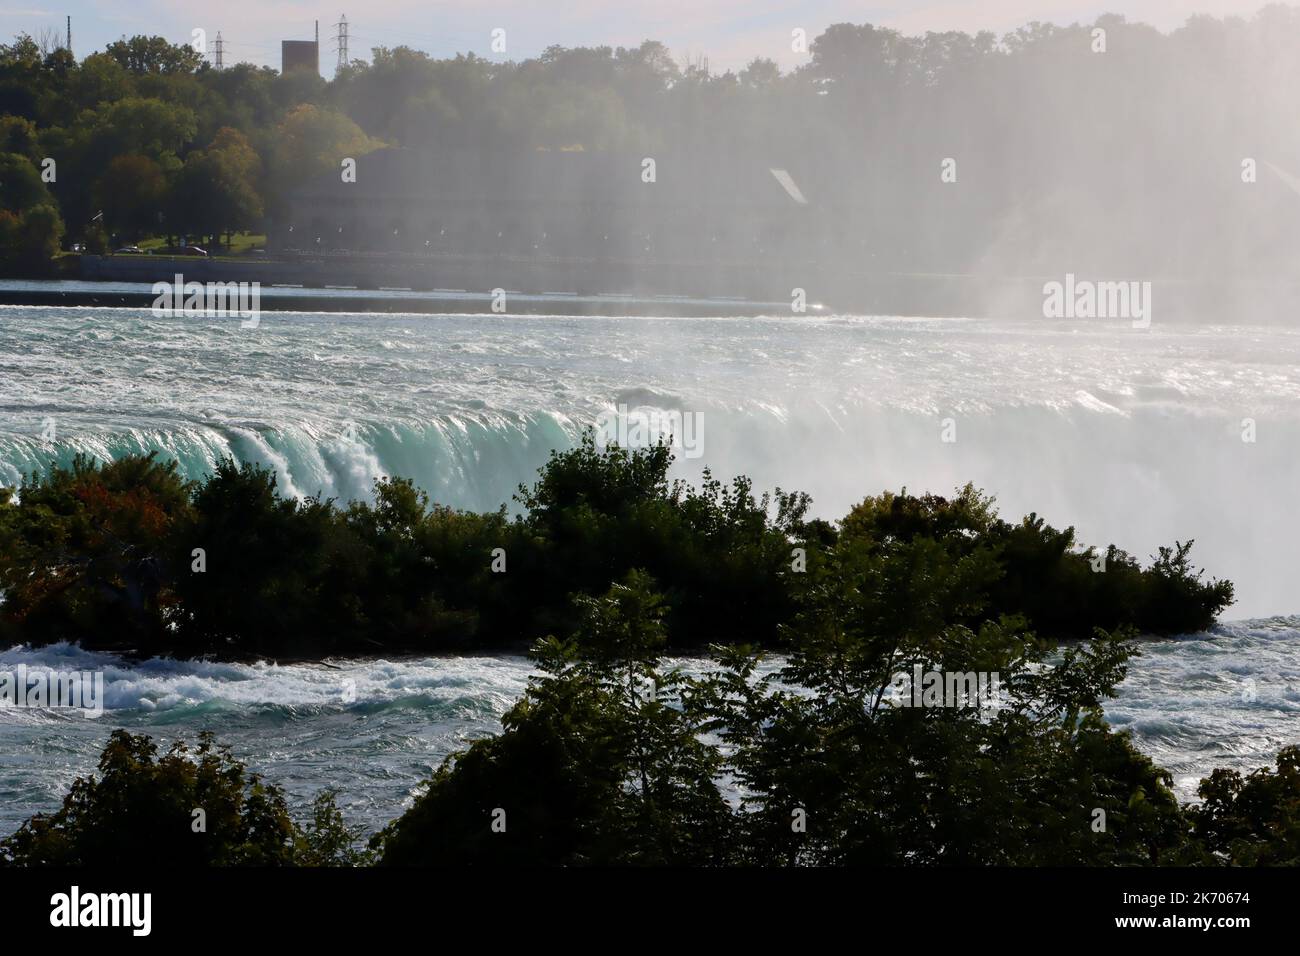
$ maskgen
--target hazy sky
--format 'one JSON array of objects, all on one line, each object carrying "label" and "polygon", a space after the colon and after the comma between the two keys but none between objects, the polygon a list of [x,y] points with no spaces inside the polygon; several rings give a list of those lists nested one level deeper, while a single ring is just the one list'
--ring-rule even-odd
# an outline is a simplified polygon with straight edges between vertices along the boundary
[{"label": "hazy sky", "polygon": [[[880,3],[825,0],[639,0],[632,2],[585,0],[374,0],[350,6],[342,0],[340,9],[305,0],[64,0],[52,7],[47,0],[0,0],[0,36],[6,40],[19,32],[64,31],[66,15],[72,15],[73,49],[80,58],[125,34],[160,34],[176,42],[188,42],[194,27],[204,28],[210,41],[220,31],[226,44],[226,64],[244,60],[280,68],[279,40],[312,38],[314,20],[320,20],[322,72],[329,77],[336,59],[335,26],[343,12],[350,22],[350,56],[368,58],[371,46],[405,44],[440,56],[468,50],[496,59],[519,59],[534,55],[550,44],[630,46],[650,37],[665,42],[678,58],[705,56],[714,72],[741,67],[755,56],[768,56],[787,68],[802,61],[790,48],[791,30],[801,26],[811,38],[832,22],[871,23],[913,33],[946,29],[1007,31],[1034,19],[1061,23],[1090,22],[1097,14],[1114,11],[1169,31],[1196,13],[1249,16],[1265,4],[1258,0],[1013,0],[896,0]],[[506,29],[506,54],[491,53],[492,29]]]}]

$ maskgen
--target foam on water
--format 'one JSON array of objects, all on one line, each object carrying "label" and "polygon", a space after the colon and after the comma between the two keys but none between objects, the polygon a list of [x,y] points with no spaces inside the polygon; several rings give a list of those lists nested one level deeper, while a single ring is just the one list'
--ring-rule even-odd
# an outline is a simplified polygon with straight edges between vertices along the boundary
[{"label": "foam on water", "polygon": [[109,732],[118,727],[153,736],[163,748],[178,737],[193,741],[201,730],[211,729],[253,768],[285,787],[295,804],[303,807],[321,788],[337,787],[350,816],[376,827],[395,814],[446,755],[470,740],[499,730],[499,717],[523,691],[531,666],[519,657],[448,657],[402,660],[337,661],[294,665],[222,663],[157,659],[131,664],[114,657],[63,644],[39,649],[15,648],[0,652],[0,671],[12,671],[22,663],[31,674],[47,671],[92,671],[104,674],[105,713],[96,719],[69,712],[0,707],[0,833],[8,833],[32,813],[55,809],[73,778],[92,770]]},{"label": "foam on water", "polygon": [[[1084,543],[1113,543],[1143,558],[1176,538],[1195,537],[1197,563],[1238,586],[1231,618],[1259,618],[1191,637],[1148,643],[1108,713],[1177,776],[1183,797],[1212,766],[1260,766],[1297,737],[1297,620],[1296,614],[1295,569],[1300,563],[1300,510],[1293,506],[1300,438],[1300,331],[1243,326],[1133,328],[1094,322],[1011,323],[857,316],[696,319],[268,313],[254,331],[234,320],[151,316],[147,311],[0,307],[0,484],[84,452],[102,458],[151,449],[175,458],[186,475],[199,478],[226,456],[273,466],[288,494],[367,498],[378,475],[411,477],[444,505],[494,510],[532,477],[551,449],[569,446],[598,416],[622,403],[703,414],[703,457],[677,463],[679,476],[750,474],[758,487],[809,490],[818,516],[837,518],[864,495],[899,486],[943,493],[970,480],[996,495],[1006,516],[1036,511],[1058,525],[1074,525]],[[150,662],[132,666],[64,647],[0,654],[3,662],[97,662],[107,675],[110,713],[100,721],[12,712],[0,716],[0,831],[57,802],[74,776],[91,769],[111,725],[186,738],[208,726],[302,804],[325,785],[339,786],[351,814],[375,826],[391,818],[442,757],[475,735],[491,732],[528,677],[528,662],[508,657],[334,663],[339,667]],[[1246,419],[1253,421],[1256,441],[1242,442]],[[1256,680],[1256,697],[1242,697],[1246,679]],[[47,419],[56,427],[52,442],[41,437]],[[943,442],[948,418],[957,441]]]},{"label": "foam on water", "polygon": [[1273,756],[1283,747],[1300,743],[1300,617],[1280,617],[1220,625],[1208,633],[1143,643],[1142,656],[1133,662],[1118,699],[1106,708],[1108,717],[1115,728],[1131,730],[1141,750],[1174,775],[1176,789],[1186,799],[1191,798],[1200,779],[1212,768],[1221,766],[1244,770],[1272,763]]},{"label": "foam on water", "polygon": [[[1177,538],[1196,537],[1199,562],[1237,583],[1239,617],[1296,612],[1291,570],[1300,556],[1300,510],[1290,506],[1300,428],[1300,334],[1286,329],[1238,327],[1133,329],[1124,324],[905,319],[876,317],[688,319],[498,316],[270,314],[252,331],[233,319],[155,318],[146,311],[0,307],[0,483],[85,453],[102,458],[151,449],[177,459],[185,475],[200,477],[225,456],[272,466],[288,494],[366,499],[381,475],[411,477],[442,504],[494,510],[535,474],[551,449],[570,446],[602,414],[622,403],[693,412],[702,416],[703,457],[678,461],[678,475],[696,480],[705,466],[722,476],[748,473],[758,486],[808,490],[818,516],[837,518],[866,494],[901,486],[944,493],[971,479],[996,495],[1012,517],[1034,510],[1059,524],[1074,524],[1085,543],[1114,543],[1143,558]],[[1245,418],[1254,421],[1256,442],[1242,442]],[[951,418],[956,442],[940,440]]]},{"label": "foam on water", "polygon": [[[249,664],[153,659],[132,665],[112,656],[59,644],[49,648],[0,650],[0,671],[26,665],[29,672],[87,670],[104,673],[107,712],[97,719],[46,711],[0,708],[0,831],[7,834],[31,813],[54,810],[74,777],[91,771],[111,728],[151,734],[161,745],[211,729],[254,769],[285,787],[294,803],[303,808],[317,791],[336,786],[348,815],[374,829],[397,816],[443,757],[478,737],[499,731],[499,717],[521,693],[533,668],[525,658],[509,656],[330,661],[326,664]],[[1198,781],[1217,766],[1248,770],[1270,764],[1280,747],[1300,742],[1300,616],[1222,625],[1208,633],[1144,642],[1116,699],[1105,708],[1114,727],[1130,731],[1138,747],[1172,772],[1180,799],[1193,800]],[[703,661],[682,661],[687,670],[700,670]]]}]

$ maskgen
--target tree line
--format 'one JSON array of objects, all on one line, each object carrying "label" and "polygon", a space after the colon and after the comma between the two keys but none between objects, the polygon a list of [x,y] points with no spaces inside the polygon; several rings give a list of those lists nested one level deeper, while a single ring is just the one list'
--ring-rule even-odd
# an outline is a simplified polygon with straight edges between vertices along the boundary
[{"label": "tree line", "polygon": [[[1124,678],[1139,635],[1205,629],[1232,600],[1232,584],[1206,578],[1189,563],[1190,542],[1161,549],[1146,568],[1117,548],[1088,549],[1034,515],[1009,523],[970,485],[949,497],[886,493],[866,498],[836,523],[807,518],[808,496],[784,491],[757,496],[746,479],[669,482],[670,448],[599,448],[590,433],[575,448],[554,452],[512,516],[441,509],[400,478],[379,481],[374,505],[279,497],[272,471],[227,462],[205,481],[187,482],[151,455],[53,468],[0,499],[0,641],[41,644],[65,639],[118,653],[261,657],[452,651],[526,642],[539,672],[502,721],[503,729],[445,760],[408,811],[365,842],[324,792],[303,822],[292,815],[281,793],[208,737],[161,754],[151,739],[115,731],[94,775],[77,780],[58,812],[34,817],[0,844],[0,864],[75,865],[123,859],[186,865],[642,864],[779,866],[884,864],[1145,865],[1294,864],[1300,753],[1284,749],[1274,770],[1216,771],[1201,784],[1202,803],[1180,807],[1168,774],[1107,725],[1102,708]],[[900,698],[897,680],[916,671],[999,675],[996,700]],[[711,660],[692,675],[664,658],[688,651]],[[194,807],[206,812],[203,830],[192,827]]]},{"label": "tree line", "polygon": [[[179,742],[161,756],[151,738],[114,730],[93,775],[77,778],[57,812],[35,815],[0,843],[0,866],[118,865],[122,860],[156,866],[845,866],[878,865],[1154,866],[1295,865],[1300,862],[1300,747],[1284,748],[1273,766],[1250,772],[1216,769],[1199,786],[1200,803],[1179,805],[1168,773],[1134,748],[1129,733],[1112,731],[1103,713],[1136,650],[1131,629],[1105,630],[1049,659],[1056,645],[1027,629],[1023,618],[986,614],[975,626],[959,623],[981,601],[978,564],[949,569],[934,537],[893,541],[894,573],[873,584],[837,575],[787,630],[787,654],[774,670],[752,646],[714,647],[711,669],[692,677],[666,662],[668,605],[652,576],[634,570],[599,595],[574,597],[579,624],[571,637],[540,640],[531,653],[540,672],[502,719],[503,730],[445,759],[407,811],[367,840],[345,820],[328,789],[317,797],[305,821],[291,813],[282,794],[204,733],[196,749]],[[915,666],[997,671],[1006,683],[995,710],[958,706],[900,706],[885,693],[896,673]],[[832,560],[859,562],[874,546],[865,540]]]},{"label": "tree line", "polygon": [[[203,481],[184,481],[173,462],[136,454],[104,463],[81,457],[0,491],[0,643],[40,645],[69,640],[93,650],[180,657],[321,659],[332,655],[522,649],[545,637],[570,638],[582,623],[571,599],[596,596],[634,570],[649,574],[665,597],[666,639],[674,650],[697,650],[713,643],[783,647],[785,631],[844,587],[862,588],[863,613],[902,606],[919,621],[935,613],[972,628],[989,615],[1021,615],[1035,631],[1052,640],[1088,638],[1096,628],[1134,627],[1146,633],[1173,634],[1206,629],[1233,599],[1232,583],[1206,578],[1190,561],[1191,541],[1160,548],[1147,566],[1114,545],[1101,549],[1079,545],[1072,528],[1056,529],[1034,513],[1017,522],[998,517],[991,499],[969,485],[950,497],[889,492],[866,498],[837,523],[808,518],[809,496],[780,490],[760,496],[744,476],[727,483],[709,474],[699,488],[669,478],[671,448],[600,447],[589,430],[575,448],[553,452],[533,486],[520,486],[515,513],[460,511],[436,504],[406,479],[377,480],[372,503],[282,496],[273,470],[225,460]],[[916,578],[910,550],[924,543],[930,578]]]},{"label": "tree line", "polygon": [[[1016,275],[1104,270],[1115,275],[1200,275],[1207,272],[1295,278],[1297,266],[1285,252],[1300,240],[1297,197],[1285,184],[1300,179],[1300,132],[1292,121],[1299,81],[1300,12],[1275,4],[1249,19],[1196,17],[1167,34],[1112,14],[1072,27],[1033,23],[1000,37],[951,31],[912,36],[866,24],[834,24],[809,41],[803,63],[783,73],[769,56],[718,75],[697,64],[681,65],[655,40],[633,47],[549,48],[536,58],[500,63],[471,54],[439,59],[408,47],[377,48],[327,81],[307,70],[285,75],[246,63],[216,71],[192,50],[157,37],[133,36],[80,59],[22,35],[0,49],[0,234],[7,257],[35,264],[75,240],[101,249],[110,237],[205,235],[255,228],[265,215],[274,218],[294,185],[380,146],[454,146],[474,150],[622,150],[644,155],[671,149],[747,155],[790,169],[831,240],[821,252],[855,268],[913,271],[981,271]],[[45,159],[57,161],[57,179],[40,176]]]}]

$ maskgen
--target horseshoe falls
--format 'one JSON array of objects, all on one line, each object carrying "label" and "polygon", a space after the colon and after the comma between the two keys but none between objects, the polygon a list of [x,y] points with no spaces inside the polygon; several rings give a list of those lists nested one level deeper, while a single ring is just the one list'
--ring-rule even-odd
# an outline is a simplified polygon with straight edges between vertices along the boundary
[{"label": "horseshoe falls", "polygon": [[1300,548],[1300,518],[1289,502],[1300,469],[1291,453],[1300,423],[1300,333],[1282,328],[1159,326],[1137,331],[1125,323],[1039,321],[1025,323],[848,316],[698,319],[270,313],[255,330],[233,319],[155,318],[144,310],[0,308],[0,484],[82,453],[101,458],[154,449],[197,479],[226,457],[272,466],[287,494],[366,499],[380,475],[410,477],[442,505],[497,509],[558,449],[620,407],[696,417],[698,456],[679,455],[675,470],[683,477],[749,475],[757,487],[808,490],[816,515],[835,519],[864,496],[888,488],[945,493],[970,480],[996,496],[1005,517],[1036,511],[1056,523],[1073,524],[1085,544],[1114,543],[1142,558],[1179,536],[1196,538],[1195,556],[1211,573],[1237,582],[1236,617],[1297,612],[1291,580]]},{"label": "horseshoe falls", "polygon": [[[750,475],[757,489],[807,490],[815,515],[834,520],[863,497],[887,489],[947,493],[970,480],[994,496],[1008,519],[1035,511],[1090,544],[1113,543],[1144,560],[1159,546],[1194,536],[1196,565],[1236,583],[1237,602],[1212,632],[1147,642],[1107,714],[1174,775],[1181,797],[1191,798],[1198,775],[1216,766],[1259,767],[1294,737],[1300,698],[1299,510],[1293,504],[1300,467],[1292,452],[1300,435],[1300,331],[1245,323],[1191,326],[1047,319],[1031,322],[866,316],[693,318],[265,313],[257,329],[242,329],[237,318],[154,317],[145,309],[0,307],[0,486],[83,453],[101,458],[154,449],[196,479],[225,457],[272,466],[287,494],[366,499],[381,475],[409,477],[442,504],[476,510],[507,505],[548,456],[621,407],[694,418],[699,455],[678,455],[679,477]],[[99,660],[110,687],[105,721],[32,714],[0,714],[0,804],[0,832],[55,804],[74,775],[91,770],[110,723],[169,740],[212,726],[254,767],[304,799],[362,761],[368,775],[342,786],[344,808],[372,826],[392,818],[443,754],[491,729],[527,678],[528,662],[514,658],[334,662],[336,667]],[[0,649],[0,663],[65,669],[87,655],[75,647]],[[338,667],[355,677],[356,700],[337,699]],[[1258,696],[1243,700],[1239,685],[1254,679]]]}]

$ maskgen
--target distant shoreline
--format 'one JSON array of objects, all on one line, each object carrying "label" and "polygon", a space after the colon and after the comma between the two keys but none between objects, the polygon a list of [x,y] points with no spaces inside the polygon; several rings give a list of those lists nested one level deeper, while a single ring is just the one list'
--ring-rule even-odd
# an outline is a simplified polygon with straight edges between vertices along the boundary
[{"label": "distant shoreline", "polygon": [[[58,275],[0,277],[0,306],[151,308],[156,298],[153,283],[183,281],[259,283],[262,311],[685,317],[815,316],[837,314],[961,318],[996,318],[1055,321],[1049,314],[1047,289],[1061,286],[1069,297],[1076,276],[1010,276],[831,269],[815,263],[682,263],[493,258],[447,256],[407,260],[320,258],[254,260],[83,255],[62,263]],[[1262,325],[1289,323],[1300,294],[1300,283],[1254,278],[1156,276],[1142,279],[1149,300],[1136,327],[1239,322]],[[1078,287],[1094,285],[1099,272],[1079,272]]]},{"label": "distant shoreline", "polygon": [[[493,308],[493,294],[442,290],[303,289],[272,287],[261,289],[260,306],[262,311],[352,313],[501,314]],[[783,314],[790,308],[785,303],[748,301],[743,299],[707,299],[621,295],[584,296],[506,292],[504,312],[509,314],[618,316],[719,317]],[[104,290],[88,289],[61,290],[7,288],[0,279],[0,306],[82,307],[151,309],[157,297],[150,291],[128,291],[112,288],[115,284],[106,281]],[[818,306],[808,308],[813,315],[826,311]]]}]

